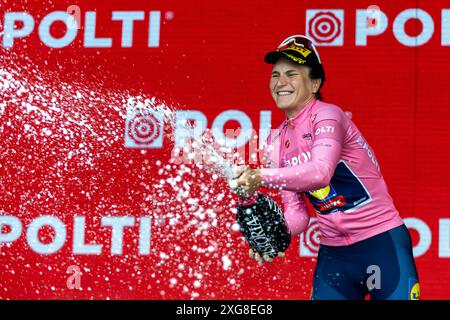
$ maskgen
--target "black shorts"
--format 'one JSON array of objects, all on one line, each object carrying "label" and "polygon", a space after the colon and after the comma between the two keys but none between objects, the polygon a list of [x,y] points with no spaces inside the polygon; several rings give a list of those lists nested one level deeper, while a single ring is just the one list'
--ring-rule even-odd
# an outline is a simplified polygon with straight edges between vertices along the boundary
[{"label": "black shorts", "polygon": [[367,239],[348,246],[330,246],[320,245],[318,259],[313,280],[312,300],[363,300],[369,293],[372,300],[416,300],[420,298],[419,280],[412,250],[411,237],[405,224]]}]

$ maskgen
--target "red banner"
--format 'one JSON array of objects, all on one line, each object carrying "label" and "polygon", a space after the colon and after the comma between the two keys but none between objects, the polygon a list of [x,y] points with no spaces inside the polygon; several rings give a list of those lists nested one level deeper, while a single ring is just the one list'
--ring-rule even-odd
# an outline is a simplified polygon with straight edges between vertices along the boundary
[{"label": "red banner", "polygon": [[[52,1],[35,3],[1,0],[0,15],[1,66],[0,71],[0,139],[0,225],[0,299],[309,299],[320,234],[315,219],[286,252],[287,257],[261,266],[248,257],[248,248],[235,223],[236,200],[223,178],[208,171],[202,163],[188,156],[183,162],[172,150],[183,145],[186,128],[163,121],[164,115],[194,122],[201,133],[209,128],[216,141],[227,140],[226,129],[254,129],[264,138],[271,123],[275,127],[284,119],[268,93],[270,66],[263,62],[264,55],[290,34],[307,34],[316,41],[328,77],[323,90],[324,100],[352,112],[355,121],[375,152],[392,197],[412,234],[423,299],[449,299],[447,284],[450,279],[450,214],[436,198],[445,199],[449,195],[444,182],[450,178],[446,165],[450,161],[447,102],[450,98],[446,77],[450,40],[450,6],[446,1],[360,2],[356,4],[343,1],[286,2],[281,6],[255,1],[98,1]],[[252,143],[238,133],[233,143],[245,149]],[[148,105],[158,106],[160,113],[142,114]]]}]

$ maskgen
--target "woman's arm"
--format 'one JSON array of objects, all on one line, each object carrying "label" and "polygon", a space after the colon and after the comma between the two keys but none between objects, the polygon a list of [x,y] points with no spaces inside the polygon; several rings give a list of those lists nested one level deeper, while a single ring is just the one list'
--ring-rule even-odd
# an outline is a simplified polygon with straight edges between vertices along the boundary
[{"label": "woman's arm", "polygon": [[240,189],[245,193],[251,195],[261,186],[269,188],[299,192],[303,192],[310,191],[322,188],[328,185],[334,173],[336,167],[341,157],[342,146],[345,139],[348,117],[338,108],[330,108],[317,115],[316,120],[313,124],[314,143],[311,149],[311,158],[309,162],[291,167],[265,168],[253,170],[246,170],[236,182]]},{"label": "woman's arm", "polygon": [[280,189],[301,192],[314,190],[322,188],[329,184],[341,155],[342,145],[338,141],[331,139],[320,139],[315,142],[311,154],[311,160],[306,163],[291,167],[281,168],[265,168],[261,169],[262,185],[263,187]]},{"label": "woman's arm", "polygon": [[314,142],[311,151],[311,157],[310,161],[293,167],[277,168],[264,168],[260,170],[261,178],[261,185],[268,188],[276,188],[286,190],[301,192],[309,191],[319,189],[329,184],[338,163],[341,157],[342,146],[344,142],[346,131],[346,121],[347,116],[337,108],[325,111],[321,116],[313,125]]},{"label": "woman's arm", "polygon": [[309,214],[308,209],[304,200],[303,195],[290,191],[282,190],[280,193],[284,211],[284,215],[288,225],[291,233],[291,237],[297,236],[304,231],[307,227],[309,223],[310,218]]}]

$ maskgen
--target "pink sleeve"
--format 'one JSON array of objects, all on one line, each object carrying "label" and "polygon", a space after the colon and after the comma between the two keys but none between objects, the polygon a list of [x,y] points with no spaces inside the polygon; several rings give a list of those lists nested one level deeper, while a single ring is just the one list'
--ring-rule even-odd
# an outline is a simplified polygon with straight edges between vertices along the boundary
[{"label": "pink sleeve", "polygon": [[288,190],[292,191],[301,192],[316,190],[324,187],[329,184],[341,155],[342,146],[345,136],[345,131],[344,127],[345,121],[343,112],[336,108],[323,113],[317,116],[317,121],[313,124],[313,129],[315,137],[311,152],[311,160],[306,163],[291,167],[281,168],[265,168],[261,169],[262,178],[264,187]]},{"label": "pink sleeve", "polygon": [[[310,218],[307,206],[302,195],[296,192],[283,190],[280,190],[280,194],[283,207],[283,213],[284,215],[291,233],[291,237],[297,236],[305,230],[309,223]],[[271,135],[269,135],[267,142],[263,150],[263,156],[265,161],[262,161],[264,165],[268,165],[273,167],[278,165],[277,156],[279,153],[279,144],[271,145]]]},{"label": "pink sleeve", "polygon": [[308,210],[302,195],[291,191],[281,190],[280,193],[284,211],[284,215],[288,225],[291,233],[291,237],[297,236],[305,230],[308,225],[310,219]]}]

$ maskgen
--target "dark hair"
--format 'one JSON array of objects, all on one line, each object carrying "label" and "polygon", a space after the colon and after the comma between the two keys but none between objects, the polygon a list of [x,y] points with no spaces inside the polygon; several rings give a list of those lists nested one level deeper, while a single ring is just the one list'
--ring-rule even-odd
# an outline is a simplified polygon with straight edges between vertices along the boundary
[{"label": "dark hair", "polygon": [[321,79],[321,83],[319,88],[317,92],[315,94],[316,99],[319,100],[323,100],[323,97],[320,91],[321,87],[324,85],[325,79],[323,67],[319,66],[320,67],[312,67],[308,68],[310,69],[309,75],[310,79]]},{"label": "dark hair", "polygon": [[315,98],[318,100],[322,101],[323,99],[323,97],[320,91],[320,90],[315,93]]}]

